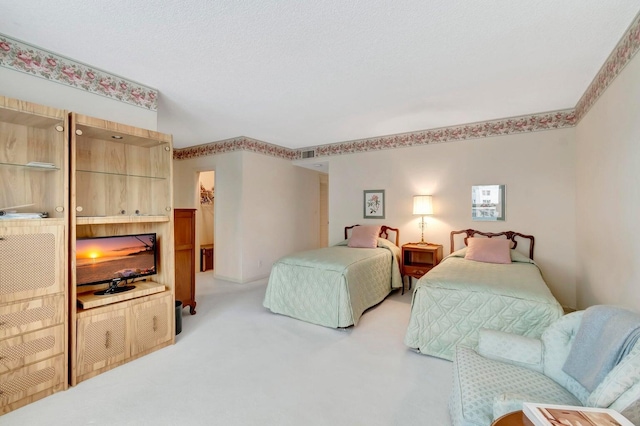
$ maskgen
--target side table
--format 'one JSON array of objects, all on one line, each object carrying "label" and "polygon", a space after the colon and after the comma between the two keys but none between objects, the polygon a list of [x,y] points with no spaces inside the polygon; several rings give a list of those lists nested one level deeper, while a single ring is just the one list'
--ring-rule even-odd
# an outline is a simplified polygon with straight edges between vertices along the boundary
[{"label": "side table", "polygon": [[421,277],[434,267],[438,265],[442,259],[443,255],[443,245],[428,243],[407,243],[402,246],[402,278],[403,282],[402,291],[404,295],[404,277],[408,275],[409,287],[411,291],[412,281],[412,277],[417,279]]},{"label": "side table", "polygon": [[522,410],[514,412],[509,413],[500,417],[493,422],[490,426],[535,426],[525,415]]}]

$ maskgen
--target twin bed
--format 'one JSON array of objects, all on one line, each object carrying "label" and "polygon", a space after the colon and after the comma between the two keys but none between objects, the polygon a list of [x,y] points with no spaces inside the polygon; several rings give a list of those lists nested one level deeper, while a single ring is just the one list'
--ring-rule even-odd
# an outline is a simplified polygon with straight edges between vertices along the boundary
[{"label": "twin bed", "polygon": [[[400,254],[398,229],[385,226],[379,227],[378,237],[374,243],[375,248],[359,248],[349,247],[348,231],[354,232],[355,225],[345,228],[345,241],[335,246],[301,252],[282,258],[274,264],[270,275],[263,305],[273,312],[327,327],[342,328],[357,324],[364,311],[384,300],[393,288],[400,288],[402,284],[399,263]],[[395,240],[389,240],[390,232],[395,233]]]},{"label": "twin bed", "polygon": [[[404,341],[406,345],[424,354],[452,360],[456,345],[476,346],[480,328],[488,328],[538,338],[548,326],[563,314],[562,308],[551,293],[533,259],[534,237],[510,231],[499,233],[486,233],[468,229],[451,233],[451,254],[418,281],[413,293],[410,319]],[[275,263],[271,272],[263,305],[273,312],[327,327],[342,328],[355,325],[366,310],[384,300],[393,289],[401,287],[399,235],[398,229],[382,226],[371,248],[358,248],[348,247],[355,238],[347,239],[348,231],[359,225],[345,227],[345,241],[336,246],[297,253],[283,258]],[[515,250],[520,239],[529,241],[529,256]],[[463,236],[465,248],[455,251],[455,239]],[[502,248],[497,258],[489,247],[498,245]],[[389,241],[389,231],[395,232],[395,241]]]},{"label": "twin bed", "polygon": [[[405,344],[421,353],[452,360],[456,345],[476,347],[480,328],[486,328],[509,332],[531,337],[539,337],[551,323],[564,314],[562,308],[550,292],[537,266],[533,261],[534,237],[510,231],[499,233],[486,233],[468,229],[451,233],[451,253],[438,265],[418,280],[413,294],[410,319],[405,338]],[[507,248],[508,263],[469,260],[467,255],[470,246],[454,252],[454,237],[463,233],[465,246],[474,238],[505,238],[512,249]],[[529,257],[515,250],[519,238],[529,240]]]}]

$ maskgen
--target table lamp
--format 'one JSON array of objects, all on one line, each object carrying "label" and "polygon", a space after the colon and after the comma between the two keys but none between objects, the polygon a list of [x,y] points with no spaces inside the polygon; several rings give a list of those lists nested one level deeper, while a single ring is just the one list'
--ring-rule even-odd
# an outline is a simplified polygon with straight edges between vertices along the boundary
[{"label": "table lamp", "polygon": [[426,227],[425,216],[434,214],[433,213],[432,195],[417,195],[413,197],[413,215],[420,215],[421,217],[420,227],[422,231],[421,240],[419,244],[429,244],[424,241],[424,228]]}]

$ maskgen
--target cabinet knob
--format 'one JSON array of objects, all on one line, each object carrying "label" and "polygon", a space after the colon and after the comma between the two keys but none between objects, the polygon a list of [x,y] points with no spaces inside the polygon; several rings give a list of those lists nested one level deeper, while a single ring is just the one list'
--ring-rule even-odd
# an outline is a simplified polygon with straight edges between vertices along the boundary
[{"label": "cabinet knob", "polygon": [[81,136],[83,134],[82,130],[78,129],[76,129],[75,133],[77,134],[75,135]]},{"label": "cabinet knob", "polygon": [[110,331],[106,331],[105,336],[105,347],[107,350],[110,346]]},{"label": "cabinet knob", "polygon": [[76,209],[77,212],[81,212],[83,211],[83,207],[81,206],[77,206]]},{"label": "cabinet knob", "polygon": [[60,206],[56,206],[58,207],[55,207],[55,211],[58,212],[62,212],[64,211],[64,207]]},{"label": "cabinet knob", "polygon": [[64,127],[62,125],[58,125],[55,127],[56,131],[61,132],[65,131],[64,130]]},{"label": "cabinet knob", "polygon": [[167,211],[171,211],[171,207],[165,207],[166,212]]},{"label": "cabinet knob", "polygon": [[158,328],[158,320],[157,316],[154,316],[153,319],[153,331],[156,332]]}]

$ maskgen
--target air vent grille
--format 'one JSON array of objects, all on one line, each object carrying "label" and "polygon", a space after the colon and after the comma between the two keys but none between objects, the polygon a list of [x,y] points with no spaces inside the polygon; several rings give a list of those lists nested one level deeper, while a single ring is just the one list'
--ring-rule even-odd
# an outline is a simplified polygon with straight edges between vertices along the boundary
[{"label": "air vent grille", "polygon": [[302,154],[302,158],[311,158],[315,157],[315,151],[311,150],[307,151],[303,151]]}]

